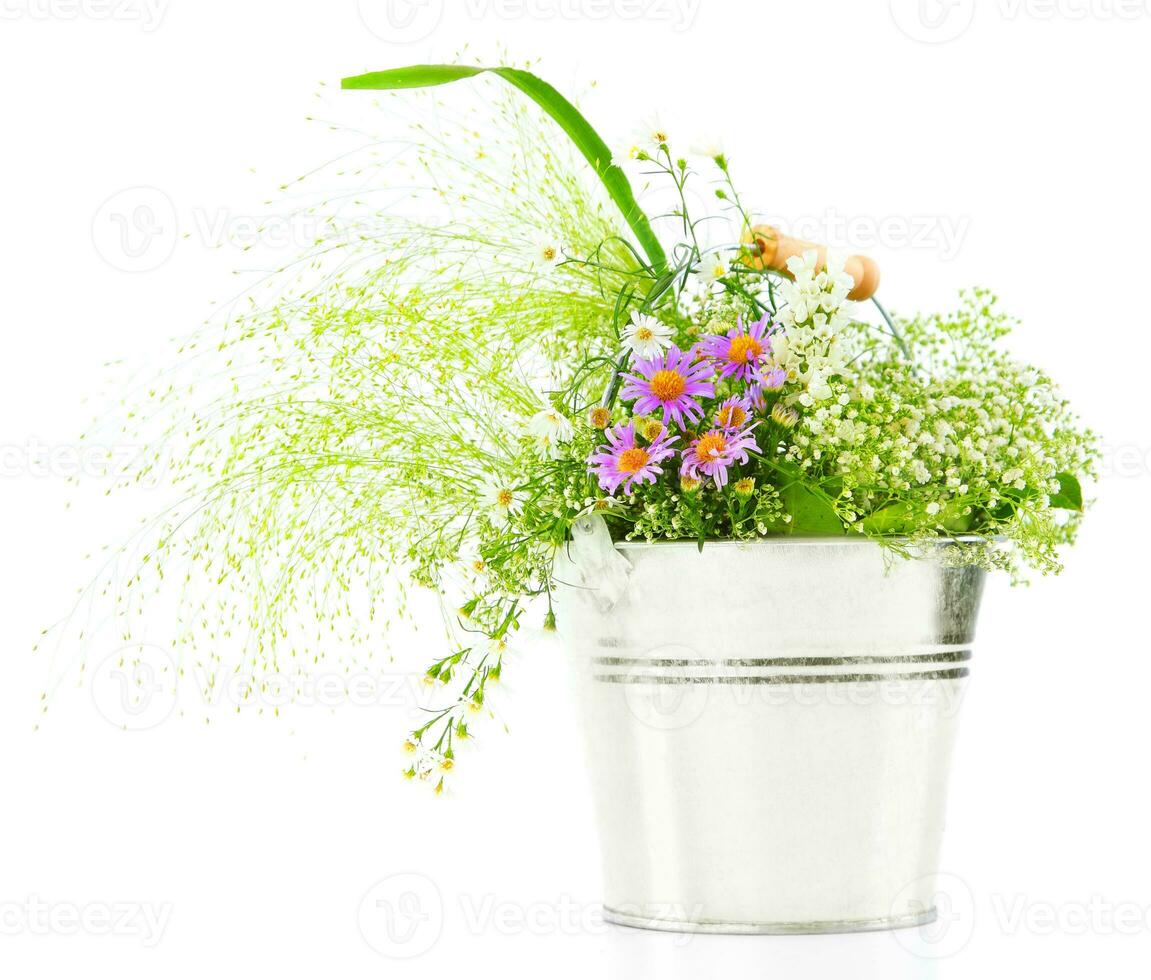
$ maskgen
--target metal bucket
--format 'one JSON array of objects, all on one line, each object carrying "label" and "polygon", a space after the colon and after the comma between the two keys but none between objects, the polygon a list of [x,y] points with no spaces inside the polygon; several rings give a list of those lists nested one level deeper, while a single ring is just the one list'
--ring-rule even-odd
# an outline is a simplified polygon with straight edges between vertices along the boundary
[{"label": "metal bucket", "polygon": [[603,856],[605,918],[619,924],[676,931],[750,933],[821,933],[895,928],[930,923],[950,761],[984,577],[978,568],[945,566],[936,556],[893,561],[876,543],[826,538],[707,543],[618,544],[609,558],[617,573],[569,553],[558,559],[560,629],[573,662]]}]

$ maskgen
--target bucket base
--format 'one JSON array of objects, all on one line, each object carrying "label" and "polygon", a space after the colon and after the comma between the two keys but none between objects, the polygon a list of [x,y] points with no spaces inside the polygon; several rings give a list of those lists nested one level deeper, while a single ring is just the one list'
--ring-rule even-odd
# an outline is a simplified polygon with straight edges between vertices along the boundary
[{"label": "bucket base", "polygon": [[937,909],[933,907],[919,914],[874,919],[800,922],[740,922],[658,919],[630,914],[604,906],[603,917],[605,921],[626,927],[668,932],[702,934],[757,935],[784,935],[839,934],[905,929],[930,924],[937,919]]}]

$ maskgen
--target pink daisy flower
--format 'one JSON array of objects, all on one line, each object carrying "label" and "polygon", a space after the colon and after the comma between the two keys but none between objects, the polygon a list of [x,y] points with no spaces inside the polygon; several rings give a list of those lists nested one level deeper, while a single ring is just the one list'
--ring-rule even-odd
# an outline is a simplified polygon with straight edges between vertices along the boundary
[{"label": "pink daisy flower", "polygon": [[658,464],[674,454],[671,444],[677,441],[677,437],[669,435],[666,425],[646,447],[637,443],[634,421],[626,425],[621,423],[605,431],[607,445],[602,445],[589,458],[591,472],[598,478],[599,486],[609,493],[614,493],[622,482],[625,493],[630,493],[634,483],[654,483],[657,476],[664,471]]},{"label": "pink daisy flower", "polygon": [[661,356],[649,359],[637,359],[634,366],[639,375],[626,375],[621,395],[623,399],[636,399],[633,410],[636,414],[648,414],[662,407],[664,423],[674,420],[682,429],[703,419],[703,411],[696,396],[714,397],[714,386],[710,379],[715,370],[706,362],[696,361],[696,348],[683,353],[674,345]]},{"label": "pink daisy flower", "polygon": [[731,396],[720,404],[716,410],[715,421],[719,427],[729,431],[742,428],[750,419],[752,412],[752,402],[750,396]]},{"label": "pink daisy flower", "polygon": [[750,432],[754,426],[736,432],[715,428],[693,440],[683,452],[681,475],[694,479],[713,478],[717,487],[725,486],[728,479],[728,469],[736,463],[747,463],[750,451],[758,452],[759,448]]},{"label": "pink daisy flower", "polygon": [[721,378],[733,377],[739,380],[750,381],[754,379],[762,360],[771,350],[767,314],[746,328],[741,314],[737,320],[737,326],[724,335],[715,335],[705,338],[700,345],[700,352],[712,358],[717,364]]}]

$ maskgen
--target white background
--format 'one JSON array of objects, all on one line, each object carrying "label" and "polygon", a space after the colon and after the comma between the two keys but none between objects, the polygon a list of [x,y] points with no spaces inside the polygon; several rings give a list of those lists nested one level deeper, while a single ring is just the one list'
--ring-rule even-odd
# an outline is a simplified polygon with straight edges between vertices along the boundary
[{"label": "white background", "polygon": [[[703,977],[1144,976],[1151,953],[1151,862],[1147,842],[1147,572],[1151,431],[1145,402],[1149,198],[1145,98],[1151,87],[1151,3],[1106,0],[756,2],[621,0],[407,2],[246,0],[0,0],[2,353],[0,368],[2,675],[0,708],[0,974],[13,977],[446,976],[457,970],[503,976]],[[599,872],[592,820],[559,650],[543,643],[507,669],[506,736],[490,726],[455,796],[438,801],[398,780],[396,745],[411,712],[407,702],[237,721],[226,710],[178,712],[143,731],[120,732],[96,709],[86,676],[73,672],[40,718],[48,661],[29,649],[89,572],[82,555],[130,530],[139,501],[104,503],[98,479],[77,496],[60,476],[114,357],[158,370],[172,355],[166,338],[190,330],[247,281],[245,253],[217,239],[220,226],[263,213],[278,184],[335,155],[323,126],[307,123],[319,84],[356,72],[451,57],[467,41],[476,55],[544,58],[538,70],[562,89],[587,91],[581,106],[603,133],[619,138],[654,107],[677,139],[719,131],[750,202],[812,233],[875,255],[883,269],[882,297],[900,309],[947,306],[960,285],[987,284],[1025,321],[1014,347],[1058,377],[1109,450],[1097,503],[1063,577],[1013,591],[999,581],[988,592],[955,766],[943,864],[954,917],[938,943],[881,935],[792,939],[690,939],[604,927],[595,917]],[[130,261],[108,236],[109,214],[132,215],[138,187],[156,188],[162,234],[156,249]],[[391,947],[373,910],[407,889],[444,913],[422,923],[410,944]],[[159,914],[166,928],[107,928],[100,911]],[[346,98],[348,118],[362,109],[362,93],[328,93],[329,107]]]}]

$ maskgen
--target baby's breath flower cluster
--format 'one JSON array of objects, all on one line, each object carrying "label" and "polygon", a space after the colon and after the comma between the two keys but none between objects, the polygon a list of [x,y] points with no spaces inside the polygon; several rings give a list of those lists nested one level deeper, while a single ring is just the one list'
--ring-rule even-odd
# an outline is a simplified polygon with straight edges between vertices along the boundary
[{"label": "baby's breath flower cluster", "polygon": [[1009,357],[998,345],[1011,326],[990,294],[977,290],[966,294],[958,312],[904,322],[903,333],[914,357],[914,367],[893,348],[864,359],[845,376],[850,390],[804,415],[792,437],[785,457],[834,498],[837,512],[849,529],[865,534],[976,534],[1013,543],[1015,548],[998,548],[997,562],[1017,569],[1025,563],[1047,572],[1059,569],[1054,547],[1070,537],[1082,512],[1081,478],[1093,475],[1097,449],[1094,437],[1082,428],[1048,376]]},{"label": "baby's breath flower cluster", "polygon": [[[431,591],[441,602],[447,641],[423,674],[440,699],[405,741],[404,775],[442,791],[477,720],[493,714],[492,695],[523,625],[554,629],[552,563],[577,518],[597,512],[616,539],[708,541],[813,534],[866,535],[905,552],[921,539],[960,536],[974,542],[952,560],[1050,571],[1057,568],[1056,546],[1071,539],[1083,506],[1081,480],[1091,475],[1096,448],[1045,374],[1014,362],[1000,345],[1010,326],[987,293],[971,292],[957,313],[870,324],[848,296],[854,283],[839,261],[812,252],[791,259],[786,277],[759,268],[749,241],[752,225],[721,149],[709,144],[704,174],[674,153],[662,123],[651,121],[622,162],[599,174],[569,154],[562,129],[492,81],[478,105],[458,120],[439,105],[434,130],[418,119],[410,153],[398,162],[374,141],[352,168],[360,198],[388,189],[398,171],[427,211],[392,213],[370,205],[350,219],[346,194],[313,206],[330,229],[271,305],[236,310],[211,345],[196,339],[188,353],[193,383],[177,378],[150,391],[133,420],[158,431],[125,433],[156,446],[136,478],[166,468],[179,494],[173,505],[117,555],[118,564],[81,601],[105,589],[118,596],[116,623],[129,640],[170,568],[180,567],[174,643],[213,683],[235,672],[304,673],[329,655],[345,670],[368,668],[406,607],[404,581]],[[635,233],[636,216],[618,211],[621,167],[669,186],[673,206],[654,226],[669,251]],[[687,184],[709,179],[717,212],[689,214]]]}]

